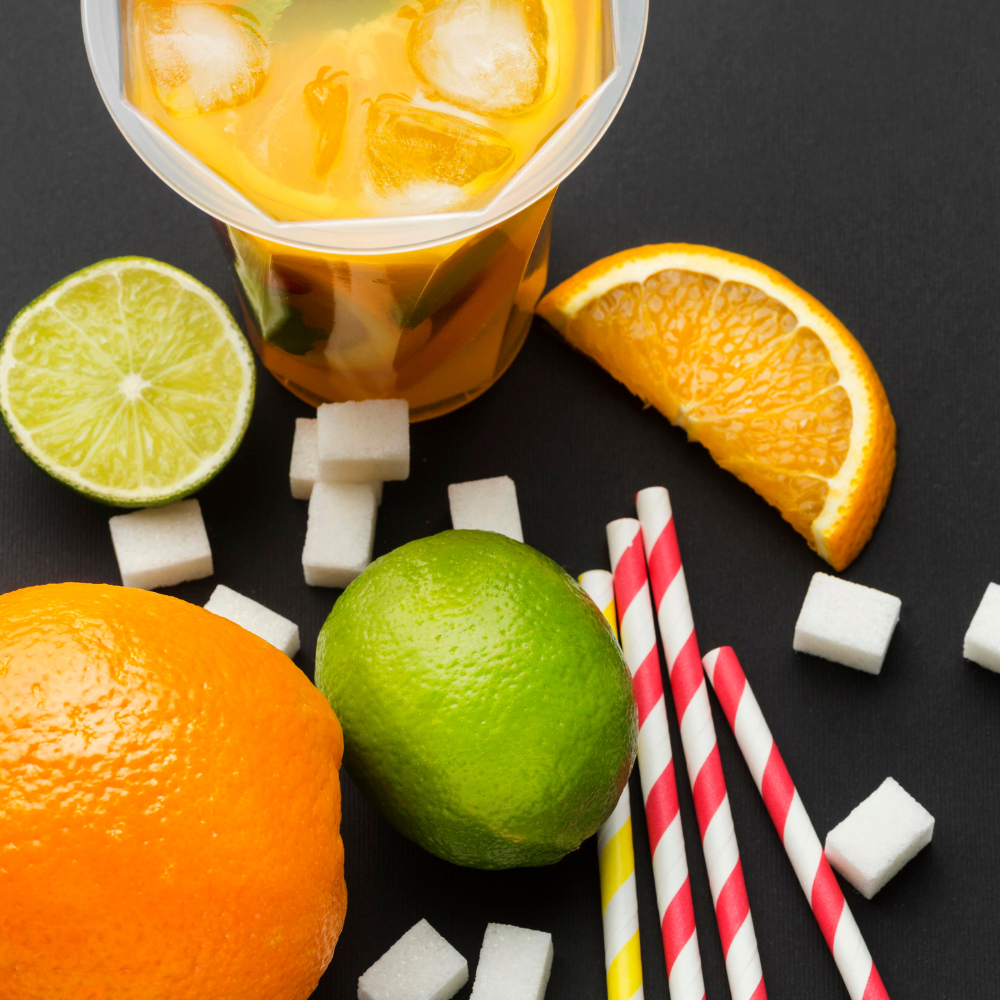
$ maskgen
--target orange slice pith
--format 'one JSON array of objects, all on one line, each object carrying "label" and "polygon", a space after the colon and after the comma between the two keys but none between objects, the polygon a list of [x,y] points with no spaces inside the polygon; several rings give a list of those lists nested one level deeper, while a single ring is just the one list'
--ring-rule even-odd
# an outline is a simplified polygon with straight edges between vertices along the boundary
[{"label": "orange slice pith", "polygon": [[895,425],[882,384],[862,347],[829,310],[778,272],[750,258],[708,247],[666,243],[627,250],[594,263],[547,293],[537,310],[563,337],[707,448],[716,462],[753,488],[780,511],[818,554],[838,570],[845,568],[867,543],[886,501],[895,465]]}]

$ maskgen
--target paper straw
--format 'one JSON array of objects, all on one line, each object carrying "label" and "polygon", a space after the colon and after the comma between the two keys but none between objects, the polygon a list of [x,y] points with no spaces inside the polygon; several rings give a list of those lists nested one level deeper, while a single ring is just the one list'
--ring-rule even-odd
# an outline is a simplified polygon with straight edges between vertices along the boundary
[{"label": "paper straw", "polygon": [[615,600],[613,578],[612,574],[606,570],[589,570],[580,575],[578,579],[583,588],[600,610],[610,625],[616,638],[618,638],[618,624]]},{"label": "paper straw", "polygon": [[659,486],[639,491],[636,500],[649,572],[680,730],[724,956],[732,1000],[764,1000],[766,993],[758,950],[703,669],[667,491]]},{"label": "paper straw", "polygon": [[629,791],[627,783],[615,809],[598,833],[598,845],[608,1000],[643,1000],[643,986]]},{"label": "paper straw", "polygon": [[[597,838],[605,946],[608,1000],[643,1000],[643,987],[629,790],[627,782],[614,811],[598,832]],[[581,585],[605,616],[617,636],[617,621],[612,574],[604,570],[587,571],[578,578]]]},{"label": "paper straw", "polygon": [[843,979],[852,1000],[888,1000],[888,995],[813,827],[734,651],[729,646],[711,651],[703,659],[704,666],[793,867]]},{"label": "paper straw", "polygon": [[671,1000],[703,1000],[705,992],[680,815],[653,614],[638,522],[631,518],[611,522],[607,528],[623,652],[633,680],[639,715],[638,759]]}]

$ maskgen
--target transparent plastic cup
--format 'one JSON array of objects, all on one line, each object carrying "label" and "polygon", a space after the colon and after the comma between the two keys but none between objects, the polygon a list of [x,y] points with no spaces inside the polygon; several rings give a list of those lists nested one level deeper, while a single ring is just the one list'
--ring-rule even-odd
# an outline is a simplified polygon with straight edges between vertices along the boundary
[{"label": "transparent plastic cup", "polygon": [[373,398],[407,398],[414,421],[452,411],[482,393],[500,377],[520,350],[547,278],[552,202],[558,184],[583,160],[604,133],[624,99],[639,62],[646,26],[648,0],[606,0],[603,13],[606,74],[601,84],[487,204],[480,209],[421,215],[285,222],[273,219],[141,113],[126,97],[121,0],[82,0],[83,31],[91,67],[104,101],[122,133],[147,165],[180,195],[210,215],[232,263],[249,336],[267,369],[295,394],[310,403]]}]

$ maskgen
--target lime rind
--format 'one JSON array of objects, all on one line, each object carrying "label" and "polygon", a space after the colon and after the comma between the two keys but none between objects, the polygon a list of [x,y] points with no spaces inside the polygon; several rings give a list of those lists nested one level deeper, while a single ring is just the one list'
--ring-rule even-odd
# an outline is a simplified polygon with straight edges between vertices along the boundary
[{"label": "lime rind", "polygon": [[486,869],[549,865],[576,849],[606,821],[618,801],[635,759],[639,719],[629,670],[606,619],[580,585],[552,560],[521,542],[489,531],[453,530],[407,543],[374,561],[338,598],[317,639],[315,682],[338,716],[345,738],[345,765],[357,787],[395,828],[433,854],[455,864]]},{"label": "lime rind", "polygon": [[211,289],[179,269],[146,257],[122,257],[102,261],[64,278],[20,311],[11,323],[0,347],[0,413],[17,443],[34,463],[74,490],[103,503],[125,508],[163,505],[194,493],[226,465],[240,445],[252,413],[255,390],[255,368],[252,352],[225,303]]}]

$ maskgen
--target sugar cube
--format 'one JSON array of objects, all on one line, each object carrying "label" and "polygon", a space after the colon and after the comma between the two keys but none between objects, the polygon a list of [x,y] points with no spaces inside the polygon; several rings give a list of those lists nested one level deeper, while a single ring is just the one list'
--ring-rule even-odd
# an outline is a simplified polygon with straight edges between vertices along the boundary
[{"label": "sugar cube", "polygon": [[523,536],[515,485],[510,476],[497,477],[449,485],[448,492],[453,527],[457,529],[471,529],[497,532],[523,543]]},{"label": "sugar cube", "polygon": [[1000,586],[991,582],[986,590],[964,638],[963,651],[964,657],[992,671],[1000,672]]},{"label": "sugar cube", "polygon": [[504,924],[489,923],[487,928],[481,950],[470,1000],[542,1000],[549,980],[553,958],[553,948],[551,934]]},{"label": "sugar cube", "polygon": [[309,499],[315,482],[318,476],[317,419],[297,418],[295,429],[290,467],[290,483],[292,497],[298,499]]},{"label": "sugar cube", "polygon": [[[293,498],[307,500],[311,497],[313,487],[318,478],[318,440],[317,419],[297,418],[290,468],[290,485]],[[382,499],[383,485],[380,480],[369,484],[375,496],[376,504],[380,504]]]},{"label": "sugar cube", "polygon": [[934,817],[890,777],[827,835],[824,849],[831,865],[869,900],[920,851],[931,842],[934,826]]},{"label": "sugar cube", "polygon": [[293,657],[300,649],[300,637],[297,625],[261,604],[223,585],[218,585],[205,605],[206,610],[232,621],[275,646],[289,657]]},{"label": "sugar cube", "polygon": [[455,949],[423,919],[408,931],[359,978],[358,1000],[449,1000],[468,980],[468,964],[459,952]]},{"label": "sugar cube", "polygon": [[899,618],[901,602],[898,598],[874,589],[818,572],[813,577],[795,627],[793,649],[808,653],[873,674],[878,674],[881,670],[888,646]]},{"label": "sugar cube", "polygon": [[318,483],[314,487],[309,504],[307,531],[302,559],[306,583],[312,586],[345,587],[365,569],[371,560],[376,514],[376,503],[371,483]]},{"label": "sugar cube", "polygon": [[327,482],[379,482],[387,480],[402,480],[408,478],[410,461],[409,410],[406,400],[364,400],[320,405],[317,412],[318,469],[320,480]]},{"label": "sugar cube", "polygon": [[123,585],[141,589],[151,589],[170,586],[186,581],[204,578],[213,575],[212,555],[198,499],[180,501],[164,506],[139,510],[109,518],[110,530]]}]

